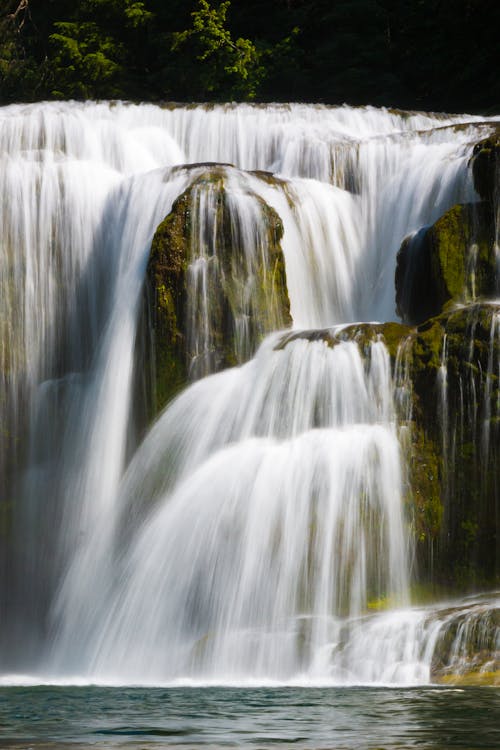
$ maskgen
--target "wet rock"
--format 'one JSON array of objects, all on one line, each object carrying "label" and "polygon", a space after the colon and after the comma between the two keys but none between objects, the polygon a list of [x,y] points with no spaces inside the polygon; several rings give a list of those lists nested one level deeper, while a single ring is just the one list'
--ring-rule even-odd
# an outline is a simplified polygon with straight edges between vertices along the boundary
[{"label": "wet rock", "polygon": [[475,685],[500,685],[500,609],[477,606],[467,611],[460,611],[450,613],[441,627],[435,646],[431,664],[431,680],[446,684]]},{"label": "wet rock", "polygon": [[283,227],[279,215],[254,191],[258,180],[272,181],[272,175],[248,175],[225,165],[209,164],[201,171],[197,165],[193,182],[175,202],[170,213],[158,227],[153,239],[147,273],[149,317],[153,333],[154,399],[156,412],[188,381],[243,362],[250,358],[264,336],[271,331],[288,326],[291,321],[283,255],[280,243]]},{"label": "wet rock", "polygon": [[498,479],[498,466],[500,459],[500,388],[498,366],[500,359],[500,305],[486,302],[452,307],[414,328],[396,323],[360,323],[328,329],[296,331],[283,335],[275,347],[280,350],[295,340],[320,341],[332,348],[346,341],[355,342],[366,357],[373,342],[384,341],[391,358],[395,383],[396,407],[399,411],[400,440],[405,461],[404,498],[415,543],[418,581],[443,584],[451,590],[496,583],[500,572],[500,521],[497,509],[500,505],[500,483]]},{"label": "wet rock", "polygon": [[393,362],[395,362],[400,344],[411,331],[408,326],[395,322],[386,323],[357,323],[349,325],[322,329],[295,331],[283,335],[276,347],[277,351],[283,348],[294,340],[322,341],[331,348],[341,343],[351,341],[357,343],[362,352],[366,353],[370,344],[376,341],[382,341],[386,346]]},{"label": "wet rock", "polygon": [[486,585],[495,581],[500,571],[498,504],[500,499],[497,469],[500,458],[499,414],[500,394],[498,372],[500,350],[499,305],[483,303],[453,309],[419,326],[412,335],[408,366],[412,390],[411,435],[409,474],[410,493],[413,499],[418,555],[423,575],[436,576],[439,581],[457,586]]},{"label": "wet rock", "polygon": [[483,200],[491,203],[498,198],[500,177],[500,127],[497,126],[496,132],[487,138],[481,141],[475,145],[470,163],[472,168],[475,188]]},{"label": "wet rock", "polygon": [[433,316],[439,315],[445,305],[451,301],[464,303],[495,294],[497,287],[497,266],[493,212],[489,203],[455,205],[430,227],[423,228],[413,237],[404,239],[398,254],[395,280],[397,312],[406,323],[419,324]]}]

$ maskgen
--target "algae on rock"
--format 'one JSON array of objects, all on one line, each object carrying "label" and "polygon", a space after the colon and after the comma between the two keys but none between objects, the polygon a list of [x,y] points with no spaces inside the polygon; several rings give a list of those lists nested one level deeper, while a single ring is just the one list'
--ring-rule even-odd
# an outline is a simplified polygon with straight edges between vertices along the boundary
[{"label": "algae on rock", "polygon": [[500,411],[499,371],[500,353],[500,310],[497,303],[486,301],[499,295],[498,192],[500,142],[498,127],[495,133],[475,145],[469,165],[481,202],[455,205],[430,226],[405,239],[399,252],[395,279],[397,311],[404,321],[417,327],[409,338],[411,345],[405,349],[412,409],[408,446],[408,486],[412,501],[420,576],[453,586],[465,587],[496,582],[500,575],[500,496],[497,467],[500,456],[499,433]]}]

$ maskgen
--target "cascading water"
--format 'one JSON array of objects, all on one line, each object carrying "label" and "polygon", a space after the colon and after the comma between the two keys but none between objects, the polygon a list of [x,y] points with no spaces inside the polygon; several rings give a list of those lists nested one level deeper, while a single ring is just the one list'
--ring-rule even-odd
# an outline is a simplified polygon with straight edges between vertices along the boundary
[{"label": "cascading water", "polygon": [[[282,242],[294,329],[319,328],[363,320],[394,320],[393,278],[397,251],[404,237],[430,223],[454,203],[475,197],[466,167],[472,144],[488,127],[477,119],[404,116],[381,110],[305,106],[160,108],[147,105],[44,104],[0,109],[0,172],[5,199],[0,210],[2,316],[0,351],[5,396],[0,403],[3,526],[7,541],[3,558],[2,655],[7,669],[60,677],[157,683],[176,680],[257,681],[413,682],[430,679],[429,615],[411,611],[365,616],[374,600],[401,607],[408,602],[408,547],[403,510],[399,441],[388,350],[375,340],[363,351],[355,342],[326,343],[271,335],[247,365],[203,378],[183,392],[159,418],[140,445],[134,420],[134,363],[142,286],[153,234],[174,203],[204,170],[177,166],[210,161],[278,173],[279,179],[220,167],[231,213],[242,247],[265,255],[265,239],[255,207],[261,200],[277,212],[285,227]],[[207,266],[216,264],[214,252],[193,247],[190,349],[201,364],[195,378],[212,371],[209,308]],[[244,362],[255,350],[244,331],[255,295],[254,255],[244,253],[241,273],[236,360]],[[210,187],[191,205],[199,239],[218,235]],[[281,324],[277,315],[265,331]]]},{"label": "cascading water", "polygon": [[[88,611],[95,594],[80,613],[71,610],[79,625],[63,623],[56,645],[57,653],[68,642],[62,663],[70,665],[75,655],[77,674],[88,664],[98,673],[113,674],[118,667],[128,681],[156,681],[183,676],[231,679],[262,678],[289,679],[302,670],[323,675],[328,663],[327,653],[337,619],[342,615],[360,616],[370,596],[390,595],[404,602],[407,584],[402,512],[400,501],[399,452],[390,398],[390,368],[383,344],[374,344],[367,373],[355,343],[345,343],[332,350],[322,344],[299,341],[281,351],[274,351],[270,340],[251,363],[202,381],[168,408],[128,469],[122,522],[125,526],[138,496],[143,506],[131,515],[145,518],[144,508],[154,508],[138,534],[133,534],[127,557],[119,566],[121,583],[112,585],[105,611]],[[175,460],[178,453],[177,474],[166,489],[161,466]],[[137,488],[158,475],[160,487],[149,496]],[[203,430],[198,421],[200,408],[204,413]],[[154,601],[154,608],[145,621],[144,614]],[[75,632],[79,642],[78,656],[74,649]]]}]

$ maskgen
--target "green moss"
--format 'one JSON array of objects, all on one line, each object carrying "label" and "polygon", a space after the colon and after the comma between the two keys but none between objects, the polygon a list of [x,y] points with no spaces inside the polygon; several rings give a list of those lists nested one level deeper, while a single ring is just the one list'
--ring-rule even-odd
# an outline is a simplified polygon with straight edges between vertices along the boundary
[{"label": "green moss", "polygon": [[441,299],[441,307],[447,300],[462,301],[471,300],[480,296],[487,296],[495,291],[496,258],[493,249],[494,236],[492,215],[488,205],[456,205],[442,216],[429,230],[428,239],[432,246],[431,265],[431,273]]},{"label": "green moss", "polygon": [[367,603],[367,610],[370,612],[379,612],[388,610],[397,607],[399,603],[394,597],[388,596],[381,596],[376,598],[370,599]]},{"label": "green moss", "polygon": [[450,673],[433,677],[433,682],[438,684],[460,686],[500,686],[500,669],[492,671],[473,671],[462,674],[458,673]]},{"label": "green moss", "polygon": [[415,537],[419,544],[431,545],[439,537],[443,516],[443,505],[441,492],[442,462],[441,452],[434,441],[430,438],[423,428],[414,423],[411,432],[411,445],[408,466],[408,472],[409,490],[407,500],[410,504],[414,520]]},{"label": "green moss", "polygon": [[187,257],[186,248],[186,234],[189,223],[189,202],[187,194],[183,194],[175,202],[171,212],[158,227],[153,239],[148,267],[150,313],[154,334],[154,355],[153,360],[154,382],[154,392],[153,397],[154,411],[161,409],[185,384],[187,377],[187,365],[183,352],[182,312],[185,306]]},{"label": "green moss", "polygon": [[338,339],[344,341],[355,341],[365,354],[370,344],[376,341],[383,341],[387,348],[392,361],[394,362],[397,356],[398,350],[401,343],[409,333],[410,329],[405,325],[394,322],[386,323],[365,323],[348,326],[340,331],[337,335]]},{"label": "green moss", "polygon": [[[409,480],[418,545],[417,550],[421,571],[462,589],[494,581],[498,571],[498,561],[496,537],[500,529],[494,522],[498,497],[497,465],[500,458],[497,422],[500,393],[497,372],[487,372],[490,365],[497,362],[500,355],[498,338],[491,335],[494,316],[499,312],[496,304],[477,303],[469,306],[457,306],[417,327],[412,333],[408,367],[413,389],[412,398],[412,443],[409,449]],[[489,452],[484,454],[484,439],[489,434]],[[446,347],[445,365],[442,370],[443,348]]]},{"label": "green moss", "polygon": [[447,299],[462,299],[465,284],[466,266],[465,254],[467,241],[464,224],[464,215],[463,206],[457,205],[452,208],[433,225],[429,232],[429,237],[434,247],[431,262],[435,276],[441,280],[444,287],[443,291]]}]

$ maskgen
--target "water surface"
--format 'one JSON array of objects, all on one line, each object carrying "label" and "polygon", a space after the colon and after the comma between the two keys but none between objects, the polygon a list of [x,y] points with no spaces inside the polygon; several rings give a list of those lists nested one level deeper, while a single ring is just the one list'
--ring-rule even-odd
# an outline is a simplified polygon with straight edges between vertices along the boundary
[{"label": "water surface", "polygon": [[439,750],[458,748],[496,750],[500,745],[500,690],[492,688],[330,688],[147,688],[59,687],[38,686],[0,688],[0,747],[5,748],[126,748],[133,750],[140,748],[296,748],[300,750],[404,750],[411,748]]}]

